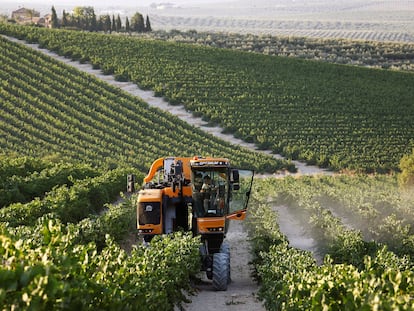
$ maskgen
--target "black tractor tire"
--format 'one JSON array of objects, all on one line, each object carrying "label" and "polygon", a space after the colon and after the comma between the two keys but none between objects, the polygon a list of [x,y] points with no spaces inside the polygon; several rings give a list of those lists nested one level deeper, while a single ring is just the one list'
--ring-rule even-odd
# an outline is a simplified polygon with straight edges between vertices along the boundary
[{"label": "black tractor tire", "polygon": [[223,253],[216,253],[214,254],[213,255],[213,276],[212,280],[213,288],[218,291],[225,291],[227,290],[227,286],[229,282],[229,267],[230,269],[229,262],[229,254]]},{"label": "black tractor tire", "polygon": [[223,242],[221,245],[220,250],[221,253],[225,253],[229,255],[230,257],[230,247],[228,243],[227,242]]}]

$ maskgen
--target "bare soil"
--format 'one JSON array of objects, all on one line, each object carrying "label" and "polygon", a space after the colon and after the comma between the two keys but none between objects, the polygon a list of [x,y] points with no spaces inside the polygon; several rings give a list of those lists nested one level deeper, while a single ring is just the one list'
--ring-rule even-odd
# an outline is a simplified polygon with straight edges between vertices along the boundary
[{"label": "bare soil", "polygon": [[229,230],[226,236],[226,242],[230,245],[231,263],[231,277],[232,281],[228,286],[227,291],[215,291],[210,280],[208,280],[204,273],[200,273],[201,283],[194,285],[198,295],[188,297],[193,302],[184,305],[184,309],[188,311],[209,310],[221,310],[256,311],[265,310],[261,302],[257,299],[256,294],[258,290],[258,286],[253,280],[251,276],[251,271],[249,263],[251,259],[250,246],[248,239],[247,233],[242,222],[238,221],[232,221],[230,225]]}]

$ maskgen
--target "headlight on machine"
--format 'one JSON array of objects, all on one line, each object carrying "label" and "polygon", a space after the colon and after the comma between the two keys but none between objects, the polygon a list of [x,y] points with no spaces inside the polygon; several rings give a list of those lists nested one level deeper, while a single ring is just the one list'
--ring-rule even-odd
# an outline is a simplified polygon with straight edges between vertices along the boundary
[{"label": "headlight on machine", "polygon": [[222,232],[224,231],[224,227],[215,227],[211,228],[207,228],[209,232]]},{"label": "headlight on machine", "polygon": [[138,233],[150,233],[154,230],[152,229],[140,229],[139,228]]}]

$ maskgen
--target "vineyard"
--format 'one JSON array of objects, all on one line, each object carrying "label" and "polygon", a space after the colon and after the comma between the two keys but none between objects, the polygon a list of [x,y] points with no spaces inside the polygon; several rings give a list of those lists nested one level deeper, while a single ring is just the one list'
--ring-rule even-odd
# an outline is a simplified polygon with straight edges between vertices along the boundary
[{"label": "vineyard", "polygon": [[[260,296],[264,301],[267,310],[371,310],[375,309],[388,310],[410,310],[414,307],[413,294],[413,225],[413,197],[398,187],[395,176],[383,176],[373,177],[364,176],[315,177],[271,179],[256,182],[256,207],[252,212],[249,222],[250,233],[254,242],[256,276],[261,283]],[[317,250],[313,253],[291,247],[289,239],[280,231],[278,215],[273,208],[277,205],[285,205],[297,218],[301,228],[306,228],[307,234],[317,241]],[[316,262],[318,257],[323,259],[321,263]]]},{"label": "vineyard", "polygon": [[346,169],[370,172],[385,172],[398,169],[398,163],[402,156],[411,152],[413,145],[413,118],[414,74],[376,70],[240,52],[150,40],[77,32],[17,27],[2,25],[3,33],[35,42],[62,55],[84,62],[88,61],[108,74],[113,74],[120,80],[129,80],[164,97],[173,104],[183,104],[185,108],[213,123],[219,124],[222,128],[240,138],[293,159],[299,159],[324,167],[329,167],[335,170]]},{"label": "vineyard", "polygon": [[270,157],[254,153],[223,142],[192,127],[176,118],[149,107],[146,103],[88,75],[6,39],[1,37],[0,41],[3,52],[1,56],[2,67],[0,72],[2,109],[0,146],[2,150],[25,155],[57,157],[112,168],[124,164],[137,167],[142,171],[146,171],[155,157],[186,153],[187,157],[196,154],[211,155],[228,154],[239,165],[249,166],[254,165],[257,170],[274,170],[292,167],[289,163],[274,160]]},{"label": "vineyard", "polygon": [[232,49],[242,51],[251,52],[288,57],[295,57],[303,59],[308,59],[340,64],[345,64],[375,68],[414,71],[414,45],[409,43],[395,43],[379,41],[369,41],[338,39],[329,39],[302,37],[262,35],[231,33],[219,33],[170,30],[172,31],[154,31],[150,33],[141,34],[140,37],[184,43],[204,45],[215,47]]}]

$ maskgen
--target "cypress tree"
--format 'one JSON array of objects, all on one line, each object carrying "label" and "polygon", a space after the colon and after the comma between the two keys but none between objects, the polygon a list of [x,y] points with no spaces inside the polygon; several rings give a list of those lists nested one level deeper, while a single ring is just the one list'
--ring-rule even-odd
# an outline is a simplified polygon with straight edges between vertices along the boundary
[{"label": "cypress tree", "polygon": [[109,15],[106,15],[105,22],[105,27],[107,31],[109,31],[110,34],[112,32],[111,23],[111,19]]},{"label": "cypress tree", "polygon": [[97,31],[98,29],[98,25],[96,16],[94,12],[93,13],[91,19],[90,27],[90,31]]},{"label": "cypress tree", "polygon": [[59,28],[59,23],[55,8],[53,7],[55,6],[52,6],[51,23],[51,28]]},{"label": "cypress tree", "polygon": [[116,31],[119,32],[122,30],[122,24],[121,19],[119,13],[116,20]]},{"label": "cypress tree", "polygon": [[130,33],[130,25],[128,17],[126,17],[125,27],[125,31],[129,33]]},{"label": "cypress tree", "polygon": [[116,29],[116,27],[115,16],[113,15],[112,16],[111,30],[114,32],[118,31]]},{"label": "cypress tree", "polygon": [[146,17],[146,21],[145,30],[147,32],[151,32],[152,30],[148,14]]},{"label": "cypress tree", "polygon": [[66,14],[65,10],[63,10],[62,19],[61,26],[64,27],[68,26],[67,13]]}]

